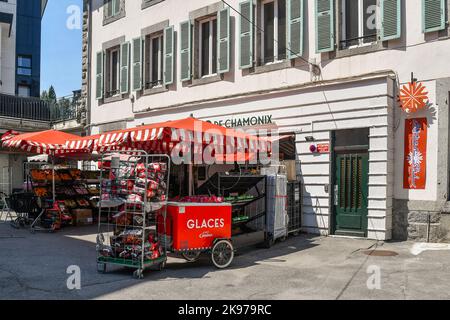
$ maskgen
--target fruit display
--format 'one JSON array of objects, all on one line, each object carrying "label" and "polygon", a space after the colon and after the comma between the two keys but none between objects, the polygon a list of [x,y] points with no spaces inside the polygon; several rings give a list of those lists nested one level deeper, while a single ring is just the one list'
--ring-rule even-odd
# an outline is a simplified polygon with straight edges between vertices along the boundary
[{"label": "fruit display", "polygon": [[[54,171],[44,167],[44,169],[34,169],[30,170],[29,177],[31,178],[34,194],[42,200],[50,202],[53,196],[52,191],[53,173],[55,182],[56,198],[59,207],[55,207],[49,210],[64,212],[64,214],[61,213],[55,226],[59,228],[59,225],[66,226],[71,224],[71,211],[78,209],[98,209],[97,202],[90,198],[100,195],[100,186],[92,181],[89,185],[85,184],[84,177],[91,178],[98,180],[99,172],[93,171],[82,171],[78,169],[58,169]],[[48,215],[49,224],[51,212]]]},{"label": "fruit display", "polygon": [[82,171],[78,169],[73,169],[69,170],[69,172],[73,180],[77,181],[82,179]]},{"label": "fruit display", "polygon": [[44,170],[40,170],[34,169],[30,171],[30,175],[31,175],[33,181],[45,181],[47,178],[47,174]]},{"label": "fruit display", "polygon": [[89,195],[89,191],[87,189],[84,185],[76,185],[75,184],[74,189],[76,193],[76,194],[81,195]]},{"label": "fruit display", "polygon": [[35,187],[33,190],[35,195],[38,197],[47,197],[51,196],[51,194],[50,190],[46,187]]}]

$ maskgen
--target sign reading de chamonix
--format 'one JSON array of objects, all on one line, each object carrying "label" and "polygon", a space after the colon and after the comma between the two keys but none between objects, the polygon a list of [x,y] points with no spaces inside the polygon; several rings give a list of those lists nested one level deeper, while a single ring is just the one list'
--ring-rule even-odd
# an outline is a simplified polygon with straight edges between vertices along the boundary
[{"label": "sign reading de chamonix", "polygon": [[222,126],[227,128],[246,127],[254,126],[271,124],[273,123],[272,119],[273,115],[267,115],[263,116],[256,116],[244,118],[240,118],[223,120],[213,121],[209,121],[217,125]]}]

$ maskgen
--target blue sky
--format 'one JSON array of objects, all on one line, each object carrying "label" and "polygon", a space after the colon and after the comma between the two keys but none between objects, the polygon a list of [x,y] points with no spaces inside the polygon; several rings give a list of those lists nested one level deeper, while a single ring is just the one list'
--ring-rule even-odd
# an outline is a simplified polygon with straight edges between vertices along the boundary
[{"label": "blue sky", "polygon": [[77,5],[82,10],[82,0],[49,0],[45,14],[42,21],[42,47],[41,70],[41,91],[46,90],[52,85],[54,86],[58,97],[60,97],[71,94],[73,90],[81,89],[81,43],[82,35],[81,28],[71,29],[66,26],[70,16],[66,10],[72,5]]}]

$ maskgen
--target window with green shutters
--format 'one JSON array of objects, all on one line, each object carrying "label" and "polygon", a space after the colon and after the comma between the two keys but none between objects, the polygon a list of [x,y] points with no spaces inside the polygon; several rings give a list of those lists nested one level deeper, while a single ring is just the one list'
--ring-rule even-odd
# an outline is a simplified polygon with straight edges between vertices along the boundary
[{"label": "window with green shutters", "polygon": [[192,74],[192,58],[191,54],[192,50],[192,26],[190,21],[185,21],[180,24],[180,63],[181,71],[180,73],[181,81],[187,81],[191,80]]},{"label": "window with green shutters", "polygon": [[445,14],[446,6],[446,0],[422,0],[423,22],[423,32],[425,33],[437,31],[445,29],[446,25],[446,12]]},{"label": "window with green shutters", "polygon": [[101,51],[96,54],[96,97],[99,101],[99,99],[103,99],[104,95],[104,53],[105,52]]},{"label": "window with green shutters", "polygon": [[174,61],[175,39],[174,26],[169,26],[164,31],[164,85],[168,85],[173,84],[174,80]]},{"label": "window with green shutters", "polygon": [[288,0],[287,4],[288,26],[288,55],[289,59],[294,59],[303,56],[303,47],[304,13],[304,0]]},{"label": "window with green shutters", "polygon": [[218,53],[217,70],[219,74],[225,73],[229,72],[230,68],[230,54],[231,56],[230,39],[231,35],[230,30],[230,10],[228,6],[224,9],[219,11],[217,15],[218,25]]},{"label": "window with green shutters", "polygon": [[133,73],[132,78],[132,87],[133,91],[138,91],[142,89],[142,38],[139,37],[132,40],[132,69]]},{"label": "window with green shutters", "polygon": [[397,39],[401,37],[401,0],[381,0],[381,24],[380,39],[383,41]]},{"label": "window with green shutters", "polygon": [[316,49],[317,53],[329,52],[335,50],[335,42],[334,11],[335,4],[333,0],[315,0],[315,11],[316,19],[315,17],[316,35]]},{"label": "window with green shutters", "polygon": [[249,0],[240,3],[239,8],[240,13],[239,22],[239,43],[240,47],[239,50],[240,54],[239,61],[239,65],[240,69],[247,69],[253,67],[254,51],[253,49],[254,45],[253,41],[254,29],[253,25],[254,21],[254,14],[253,1]]},{"label": "window with green shutters", "polygon": [[123,0],[105,0],[104,8],[105,12],[104,16],[107,18],[113,17],[119,14],[121,10],[121,1]]},{"label": "window with green shutters", "polygon": [[120,56],[121,60],[120,69],[120,92],[121,94],[125,94],[129,92],[129,67],[130,55],[129,57],[130,43],[126,42],[121,45],[121,52]]}]

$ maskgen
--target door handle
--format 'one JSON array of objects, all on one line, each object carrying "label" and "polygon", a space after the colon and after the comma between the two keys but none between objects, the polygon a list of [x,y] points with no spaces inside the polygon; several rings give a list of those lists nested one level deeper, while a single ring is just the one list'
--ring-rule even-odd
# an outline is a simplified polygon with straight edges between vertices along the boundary
[{"label": "door handle", "polygon": [[336,185],[334,187],[334,205],[337,206],[339,205],[339,187],[340,186]]}]

